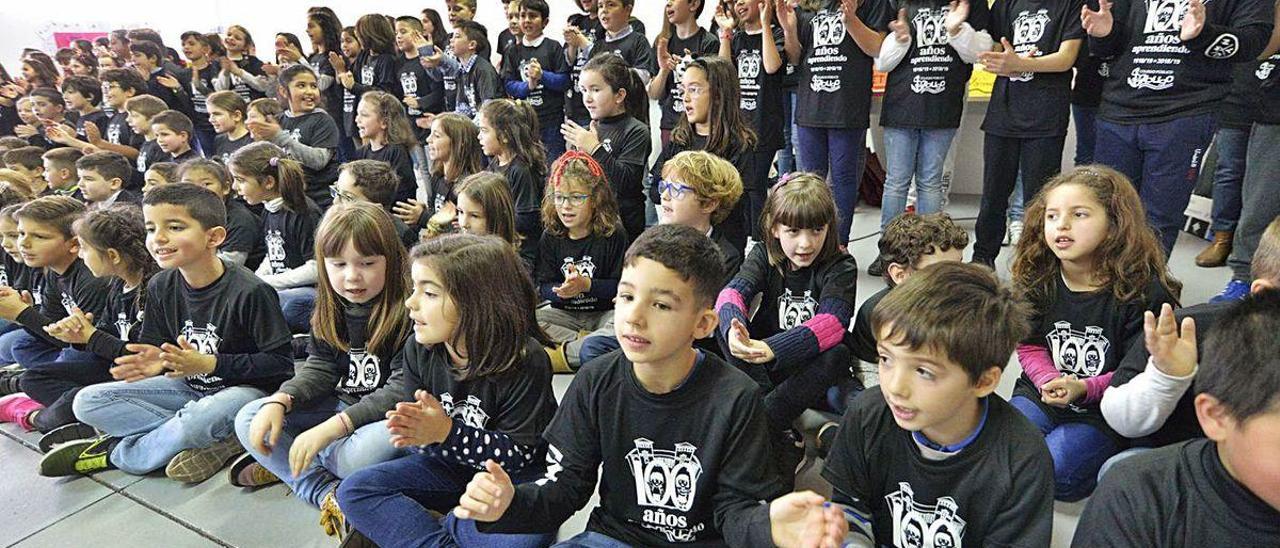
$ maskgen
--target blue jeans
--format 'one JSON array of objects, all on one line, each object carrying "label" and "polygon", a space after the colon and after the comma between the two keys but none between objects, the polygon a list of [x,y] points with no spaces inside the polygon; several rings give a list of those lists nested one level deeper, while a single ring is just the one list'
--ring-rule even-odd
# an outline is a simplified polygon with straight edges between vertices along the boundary
[{"label": "blue jeans", "polygon": [[1197,180],[1205,153],[1212,139],[1215,129],[1214,113],[1180,118],[1161,123],[1124,125],[1098,119],[1096,162],[1114,168],[1129,177],[1137,189],[1147,213],[1148,221],[1162,242],[1166,255],[1171,252],[1184,221],[1184,213]]},{"label": "blue jeans", "polygon": [[566,152],[566,143],[558,124],[550,124],[546,127],[540,127],[540,138],[546,150],[546,161],[548,166]]},{"label": "blue jeans", "polygon": [[[312,286],[307,286],[278,290],[280,304],[283,314],[292,333],[309,333],[311,328],[311,318],[316,296],[316,288]],[[319,283],[328,283],[323,280]]]},{"label": "blue jeans", "polygon": [[579,350],[578,356],[581,364],[585,364],[598,357],[620,348],[620,344],[615,335],[592,334],[582,339],[582,343]]},{"label": "blue jeans", "polygon": [[556,548],[629,548],[630,545],[620,541],[602,533],[590,531],[584,531],[564,541],[558,543],[553,546]]},{"label": "blue jeans", "polygon": [[1010,220],[1019,221],[1024,221],[1025,205],[1026,200],[1024,196],[1023,181],[1021,174],[1019,174],[1010,198],[1007,216]]},{"label": "blue jeans", "polygon": [[337,486],[340,480],[364,468],[407,454],[406,450],[392,447],[385,420],[364,425],[350,435],[338,439],[319,452],[308,467],[296,477],[292,475],[289,460],[289,453],[296,436],[323,422],[348,406],[333,396],[298,406],[285,416],[283,427],[276,444],[269,454],[261,454],[254,449],[249,435],[251,423],[267,399],[256,400],[244,406],[235,416],[235,429],[237,437],[250,455],[289,486],[297,497],[317,508],[326,494]]},{"label": "blue jeans", "polygon": [[13,360],[27,369],[44,366],[49,366],[58,361],[97,361],[101,360],[95,354],[78,350],[71,347],[60,348],[42,339],[33,336],[24,331],[25,337],[16,337],[13,341],[11,349]]},{"label": "blue jeans", "polygon": [[783,104],[783,114],[784,118],[783,127],[783,148],[778,152],[777,163],[778,177],[795,171],[796,165],[796,156],[794,150],[794,137],[798,132],[794,119],[794,112],[796,101],[796,91],[792,89],[785,92]]},{"label": "blue jeans", "polygon": [[262,390],[248,386],[235,386],[207,394],[191,389],[184,380],[159,376],[131,383],[115,382],[88,386],[80,391],[73,403],[74,415],[81,421],[121,440],[110,455],[111,462],[122,471],[137,475],[146,474],[166,466],[171,459],[183,450],[207,447],[234,435],[234,419],[237,411],[251,401],[266,396]]},{"label": "blue jeans", "polygon": [[[478,532],[473,521],[457,519],[451,511],[477,471],[437,456],[434,448],[425,452],[415,453],[361,470],[347,478],[339,485],[337,496],[345,517],[358,531],[383,548],[429,546],[466,546],[537,547],[550,545],[555,534],[486,534]],[[544,470],[536,468],[525,473],[513,475],[513,481],[520,483],[539,477]],[[426,511],[433,510],[445,515],[438,521]]]},{"label": "blue jeans", "polygon": [[1084,423],[1057,423],[1040,409],[1036,403],[1022,396],[1015,396],[1009,402],[1025,415],[1044,435],[1053,460],[1055,485],[1055,499],[1067,502],[1074,502],[1085,498],[1094,490],[1099,471],[1105,461],[1114,455],[1119,449],[1116,443],[1108,434],[1094,426]]},{"label": "blue jeans", "polygon": [[11,326],[15,326],[15,328],[0,334],[0,362],[7,364],[19,363],[13,353],[14,346],[24,339],[29,339],[33,338],[20,324],[14,323],[10,323]]},{"label": "blue jeans", "polygon": [[864,167],[866,129],[820,128],[800,126],[797,135],[800,169],[826,177],[833,191],[839,215],[837,239],[842,246],[848,243],[853,214],[859,198],[859,187]]},{"label": "blue jeans", "polygon": [[1234,232],[1240,217],[1242,205],[1241,193],[1245,172],[1250,129],[1219,128],[1214,139],[1218,152],[1218,159],[1214,177],[1212,196],[1213,201],[1211,231],[1219,231]]},{"label": "blue jeans", "polygon": [[1076,127],[1076,148],[1073,162],[1077,166],[1094,163],[1097,133],[1096,127],[1098,107],[1081,106],[1073,104],[1071,108],[1072,117]]},{"label": "blue jeans", "polygon": [[918,192],[916,210],[920,215],[940,211],[943,197],[943,172],[945,160],[957,129],[929,129],[884,127],[884,136],[887,171],[883,197],[880,228],[883,229],[894,218],[906,210],[907,198],[913,177],[916,181]]}]

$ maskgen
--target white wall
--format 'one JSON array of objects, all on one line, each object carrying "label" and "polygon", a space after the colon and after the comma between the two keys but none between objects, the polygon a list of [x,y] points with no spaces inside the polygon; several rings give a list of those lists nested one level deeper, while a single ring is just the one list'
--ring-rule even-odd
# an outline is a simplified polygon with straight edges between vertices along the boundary
[{"label": "white wall", "polygon": [[[55,50],[53,35],[54,31],[109,30],[119,28],[150,27],[159,31],[168,46],[179,50],[179,35],[190,30],[204,32],[223,31],[228,25],[239,24],[248,29],[257,43],[259,56],[266,61],[273,57],[271,45],[277,32],[291,32],[299,36],[305,48],[309,46],[305,32],[305,13],[309,7],[323,5],[332,6],[344,25],[353,25],[358,17],[366,13],[379,13],[391,15],[418,15],[423,7],[437,9],[448,24],[444,0],[422,0],[411,2],[400,0],[363,0],[359,2],[328,0],[206,0],[193,2],[180,0],[133,0],[126,2],[95,0],[0,0],[0,60],[11,74],[21,73],[17,60],[23,47],[37,47],[52,54]],[[490,30],[492,41],[506,25],[501,0],[478,0],[478,20]],[[644,22],[651,42],[662,22],[665,2],[660,0],[637,0],[634,15]],[[553,38],[560,36],[566,19],[570,14],[579,12],[573,0],[548,0],[552,11],[547,34]],[[704,10],[702,19],[705,26],[711,20],[713,4]]]}]

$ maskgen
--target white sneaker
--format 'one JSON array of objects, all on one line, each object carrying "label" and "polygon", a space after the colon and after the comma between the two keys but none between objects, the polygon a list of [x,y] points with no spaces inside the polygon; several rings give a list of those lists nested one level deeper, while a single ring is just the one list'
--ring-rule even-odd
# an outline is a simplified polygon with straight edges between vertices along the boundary
[{"label": "white sneaker", "polygon": [[1008,236],[1010,244],[1016,246],[1022,235],[1024,227],[1024,222],[1019,220],[1017,221],[1010,221],[1008,228]]},{"label": "white sneaker", "polygon": [[1006,247],[1010,245],[1012,240],[1011,235],[1012,223],[1007,221],[1006,227],[1006,231],[1003,238],[1001,245],[1002,247]]}]

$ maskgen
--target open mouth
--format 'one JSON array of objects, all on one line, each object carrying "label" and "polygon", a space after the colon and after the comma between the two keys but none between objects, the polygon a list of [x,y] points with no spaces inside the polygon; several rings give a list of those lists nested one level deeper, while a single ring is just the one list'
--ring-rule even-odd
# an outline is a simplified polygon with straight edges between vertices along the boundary
[{"label": "open mouth", "polygon": [[1055,239],[1054,246],[1058,249],[1066,249],[1070,247],[1074,244],[1074,239],[1067,237],[1063,236]]}]

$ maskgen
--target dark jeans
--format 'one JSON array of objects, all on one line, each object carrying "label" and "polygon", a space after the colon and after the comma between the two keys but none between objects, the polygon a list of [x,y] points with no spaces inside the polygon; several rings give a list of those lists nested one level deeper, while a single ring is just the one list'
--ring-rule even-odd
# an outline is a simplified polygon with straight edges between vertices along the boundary
[{"label": "dark jeans", "polygon": [[1166,255],[1170,254],[1185,220],[1184,213],[1199,175],[1205,153],[1213,137],[1215,126],[1213,113],[1175,119],[1160,123],[1124,125],[1098,119],[1096,161],[1114,168],[1129,177],[1137,189],[1147,213],[1148,220],[1162,242]]},{"label": "dark jeans", "polygon": [[196,131],[195,136],[195,146],[198,150],[201,156],[205,158],[211,158],[215,152],[215,134],[211,127],[208,131]]},{"label": "dark jeans", "polygon": [[768,150],[766,151],[757,151],[752,154],[752,161],[754,165],[754,172],[751,177],[751,181],[743,180],[743,198],[746,202],[745,220],[744,218],[746,232],[753,239],[757,241],[763,241],[763,233],[760,224],[761,215],[770,185],[769,173],[776,151]]},{"label": "dark jeans", "polygon": [[27,368],[20,380],[21,387],[28,396],[46,407],[35,416],[34,426],[42,432],[48,432],[59,427],[76,421],[72,406],[76,395],[83,387],[114,380],[109,373],[110,363],[99,358],[39,363]]},{"label": "dark jeans", "polygon": [[773,432],[779,433],[791,428],[792,423],[808,408],[824,409],[828,407],[826,394],[830,387],[838,385],[851,376],[850,368],[853,358],[848,348],[842,344],[838,344],[804,363],[780,363],[776,360],[765,364],[752,364],[733,357],[729,352],[727,342],[718,336],[722,351],[727,361],[750,376],[763,388],[765,413]]},{"label": "dark jeans", "polygon": [[1214,174],[1212,197],[1213,202],[1211,231],[1219,231],[1234,232],[1241,215],[1241,195],[1245,172],[1250,130],[1224,127],[1217,130],[1213,145],[1217,148],[1218,156],[1217,164]]},{"label": "dark jeans", "polygon": [[783,134],[784,144],[778,155],[778,172],[779,176],[791,173],[796,170],[796,158],[794,144],[795,135],[798,131],[794,121],[794,112],[796,101],[796,93],[794,88],[785,92],[783,104]]},{"label": "dark jeans", "polygon": [[1076,147],[1074,159],[1074,165],[1079,166],[1093,163],[1094,161],[1097,131],[1096,126],[1098,107],[1092,107],[1072,104],[1071,108],[1072,116],[1076,129]]},{"label": "dark jeans", "polygon": [[1021,138],[1000,136],[987,133],[984,138],[984,156],[983,191],[975,230],[976,236],[973,253],[974,258],[993,260],[998,256],[1006,229],[1006,213],[1009,207],[1009,197],[1022,173],[1024,203],[1029,204],[1047,180],[1060,172],[1065,136],[1038,138]]},{"label": "dark jeans", "polygon": [[[550,545],[555,534],[484,534],[477,532],[474,521],[457,519],[451,512],[476,470],[456,464],[437,455],[433,449],[362,469],[346,478],[338,487],[337,497],[346,519],[360,532],[382,548],[417,546],[480,546],[533,547]],[[536,468],[513,476],[513,481],[518,484],[540,477],[544,470]],[[445,515],[441,520],[434,519],[426,510],[433,510]]]},{"label": "dark jeans", "polygon": [[865,141],[867,128],[820,128],[799,126],[796,138],[799,151],[799,162],[801,171],[811,172],[827,178],[828,185],[832,188],[839,215],[837,236],[841,245],[847,244],[852,223],[852,219],[859,197],[859,188],[865,164]]},{"label": "dark jeans", "polygon": [[540,137],[546,151],[546,161],[548,166],[566,152],[566,143],[564,138],[560,131],[561,129],[558,124],[550,124],[540,128]]},{"label": "dark jeans", "polygon": [[1095,426],[1084,423],[1057,423],[1034,402],[1022,396],[1016,396],[1009,402],[1027,417],[1044,435],[1054,463],[1055,499],[1067,502],[1074,502],[1089,496],[1096,486],[1097,474],[1105,461],[1118,452],[1119,448],[1110,435]]},{"label": "dark jeans", "polygon": [[1280,125],[1255,124],[1250,135],[1244,179],[1242,186],[1242,206],[1240,218],[1235,234],[1232,253],[1227,261],[1233,272],[1233,279],[1247,282],[1253,278],[1251,271],[1252,259],[1263,233],[1269,224],[1280,215],[1280,149]]}]

